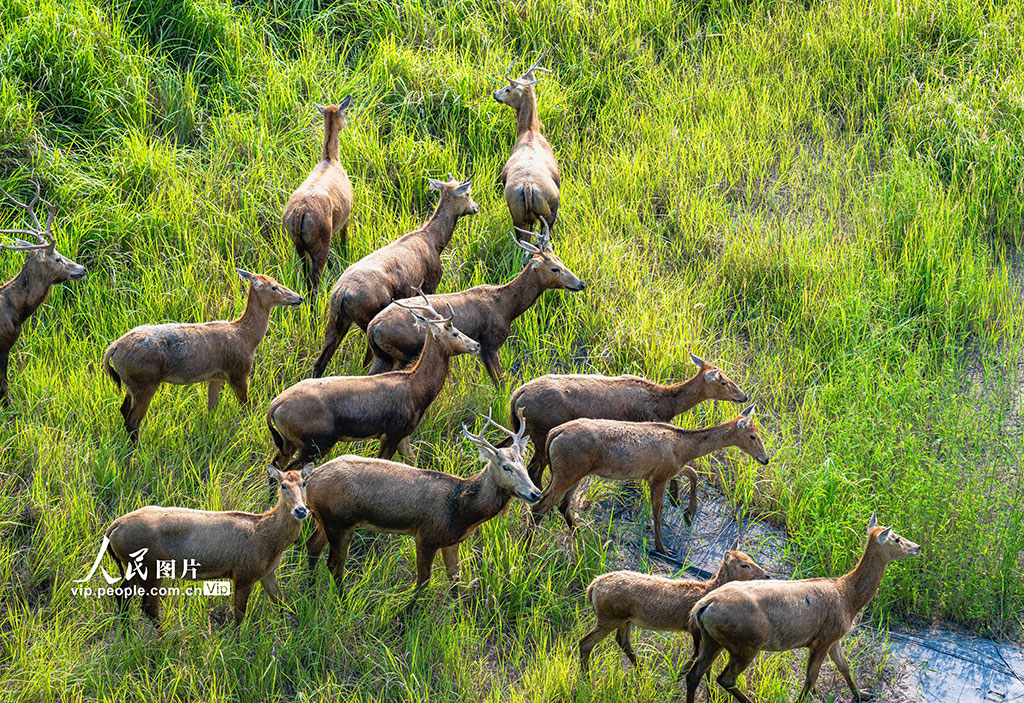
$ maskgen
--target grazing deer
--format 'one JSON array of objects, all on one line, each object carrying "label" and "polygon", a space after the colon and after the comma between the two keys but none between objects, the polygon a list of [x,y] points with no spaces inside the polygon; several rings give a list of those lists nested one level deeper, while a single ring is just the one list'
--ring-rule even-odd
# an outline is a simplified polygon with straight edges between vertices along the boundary
[{"label": "grazing deer", "polygon": [[372,318],[396,299],[404,299],[413,296],[415,286],[419,286],[428,294],[435,292],[442,275],[441,254],[450,241],[459,217],[477,213],[479,208],[470,195],[471,181],[458,182],[449,174],[449,182],[428,179],[431,188],[441,192],[436,211],[424,225],[354,263],[343,272],[331,290],[329,319],[326,327],[324,346],[314,366],[312,377],[321,377],[352,322],[365,331]]},{"label": "grazing deer", "polygon": [[643,423],[598,419],[580,419],[558,426],[548,436],[547,452],[550,459],[552,477],[543,497],[534,507],[535,514],[543,515],[557,503],[569,528],[574,530],[575,524],[570,512],[570,504],[574,488],[585,477],[590,475],[619,480],[644,479],[649,486],[653,514],[656,550],[666,554],[662,538],[662,510],[667,481],[682,472],[690,479],[690,502],[686,512],[687,524],[691,522],[696,511],[696,472],[686,463],[725,447],[737,447],[765,466],[770,462],[753,419],[754,406],[750,405],[732,420],[712,427],[695,430],[683,429],[670,424],[654,422]]},{"label": "grazing deer", "polygon": [[390,459],[398,450],[409,459],[413,457],[409,436],[421,422],[427,410],[442,388],[448,373],[450,358],[457,354],[479,353],[480,345],[457,329],[452,323],[454,312],[443,318],[432,308],[417,308],[432,313],[432,318],[425,317],[410,305],[409,313],[429,332],[418,360],[412,368],[371,376],[313,378],[301,381],[286,389],[271,402],[267,415],[267,423],[277,449],[274,463],[280,468],[299,466],[319,459],[339,441],[353,441],[375,438],[380,440],[379,458]]},{"label": "grazing deer", "polygon": [[[163,577],[157,567],[157,561],[174,563],[178,577],[192,580],[229,579],[233,581],[233,601],[235,626],[241,625],[252,588],[258,580],[275,604],[283,602],[275,575],[284,551],[299,538],[302,522],[308,515],[305,499],[306,480],[312,469],[311,464],[300,471],[278,472],[274,467],[267,466],[270,477],[280,483],[280,493],[273,509],[262,514],[233,511],[206,511],[173,507],[147,506],[115,519],[105,532],[108,543],[107,551],[116,563],[123,579],[121,587],[130,588],[133,574],[137,574],[145,591],[142,597],[142,611],[159,624],[160,616],[160,588]],[[131,599],[121,594],[118,608],[123,612]]]},{"label": "grazing deer", "polygon": [[[521,273],[512,281],[502,286],[482,285],[459,292],[425,297],[430,303],[448,305],[454,310],[454,325],[481,344],[480,357],[494,385],[499,388],[503,377],[498,352],[511,333],[511,323],[530,308],[546,290],[566,289],[572,291],[583,291],[586,285],[563,264],[553,252],[546,230],[536,245],[514,238],[517,244],[530,255]],[[403,307],[393,303],[374,317],[367,328],[368,345],[375,360],[368,373],[374,374],[406,366],[418,357],[424,341],[423,329],[411,323]]]},{"label": "grazing deer", "polygon": [[[25,228],[0,230],[0,234],[11,234],[28,236],[38,241],[34,244],[20,239],[15,239],[15,244],[0,243],[2,249],[27,252],[26,261],[18,275],[13,279],[0,287],[0,405],[9,406],[8,385],[8,369],[10,352],[20,336],[23,324],[47,298],[53,285],[72,280],[81,280],[86,274],[87,269],[57,252],[51,232],[57,206],[40,198],[40,185],[35,181],[35,195],[28,205],[17,200],[4,190],[0,190],[7,199],[26,213],[30,222]],[[41,225],[35,213],[35,206],[39,201],[50,208],[45,225]]]},{"label": "grazing deer", "polygon": [[841,577],[729,584],[707,595],[695,604],[692,611],[690,630],[695,633],[696,659],[686,675],[687,703],[693,703],[698,685],[722,649],[729,651],[729,662],[717,679],[721,687],[742,703],[750,703],[750,699],[736,686],[737,678],[749,665],[760,651],[785,651],[805,647],[809,649],[805,683],[798,699],[803,700],[812,690],[826,655],[830,657],[843,676],[856,701],[869,700],[874,696],[858,689],[852,678],[840,642],[850,630],[858,614],[875,597],[887,565],[896,560],[920,555],[921,547],[897,534],[889,527],[878,526],[873,512],[867,528],[867,543],[860,561],[852,571]]},{"label": "grazing deer", "polygon": [[321,160],[290,197],[283,212],[282,220],[298,255],[303,261],[307,285],[311,291],[316,288],[328,258],[333,234],[340,230],[342,247],[346,244],[348,224],[353,206],[352,186],[346,171],[339,161],[339,135],[346,122],[345,114],[351,103],[351,96],[347,96],[337,105],[316,105],[324,120],[324,139]]},{"label": "grazing deer", "polygon": [[460,543],[471,535],[478,526],[502,512],[514,495],[531,504],[540,497],[540,492],[529,479],[522,458],[526,441],[523,432],[512,433],[491,420],[486,419],[512,437],[510,448],[498,449],[480,434],[475,436],[463,424],[463,435],[479,448],[480,459],[487,465],[480,473],[468,479],[382,460],[345,455],[317,468],[308,483],[309,505],[318,523],[318,528],[306,543],[310,569],[314,568],[324,548],[329,544],[328,566],[338,587],[342,585],[351,532],[358,526],[366,526],[379,531],[411,535],[415,540],[417,560],[417,589],[428,583],[435,555],[440,549],[449,579],[454,583],[460,576],[458,551]]},{"label": "grazing deer", "polygon": [[104,370],[117,386],[125,385],[126,395],[120,410],[131,442],[138,442],[140,424],[160,383],[182,385],[208,383],[208,409],[212,410],[217,406],[223,385],[227,381],[242,405],[248,403],[248,383],[256,348],[267,332],[271,309],[277,306],[298,306],[303,298],[271,277],[235,269],[249,284],[246,309],[237,320],[200,323],[171,323],[136,327],[109,345],[103,356]]},{"label": "grazing deer", "polygon": [[[705,400],[720,400],[740,403],[748,401],[748,396],[718,368],[691,353],[690,358],[699,371],[687,381],[671,385],[661,385],[640,377],[629,375],[611,377],[600,375],[545,375],[528,382],[515,390],[510,397],[510,414],[512,425],[516,430],[516,408],[524,408],[530,423],[526,430],[534,446],[534,455],[527,466],[532,480],[539,486],[548,460],[545,448],[549,432],[555,427],[578,418],[608,419],[639,422],[652,421],[667,422]],[[679,490],[673,484],[673,494]]]},{"label": "grazing deer", "polygon": [[517,138],[509,158],[501,171],[500,179],[513,222],[517,230],[532,231],[537,219],[543,219],[549,227],[553,226],[559,206],[560,175],[557,161],[548,142],[541,132],[542,126],[539,120],[534,86],[541,79],[534,76],[535,71],[551,71],[539,66],[539,59],[519,77],[513,79],[510,74],[514,60],[504,74],[509,84],[492,93],[495,100],[512,108],[516,113],[516,128]]},{"label": "grazing deer", "polygon": [[[635,625],[644,629],[674,632],[689,632],[690,610],[700,598],[728,582],[771,578],[768,574],[745,553],[737,550],[740,541],[738,536],[725,555],[717,572],[711,579],[703,581],[671,579],[627,570],[611,572],[597,576],[586,590],[587,601],[596,616],[595,626],[579,641],[580,663],[583,674],[588,673],[591,653],[594,647],[612,632],[616,630],[616,642],[635,668],[637,660],[631,641],[631,628]],[[695,649],[689,664],[697,654]]]}]

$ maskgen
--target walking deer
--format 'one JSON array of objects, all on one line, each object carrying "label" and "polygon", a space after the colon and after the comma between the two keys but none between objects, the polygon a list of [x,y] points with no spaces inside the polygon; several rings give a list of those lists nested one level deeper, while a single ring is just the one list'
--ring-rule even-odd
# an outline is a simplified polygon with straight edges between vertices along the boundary
[{"label": "walking deer", "polygon": [[[427,410],[442,388],[448,373],[450,358],[458,354],[479,353],[480,345],[458,330],[452,323],[454,312],[443,318],[433,308],[412,308],[408,312],[429,332],[418,360],[412,368],[371,376],[312,378],[299,382],[285,390],[271,402],[267,415],[267,423],[277,449],[274,464],[280,468],[299,466],[317,460],[338,442],[380,438],[379,458],[390,459],[397,450],[409,459],[413,456],[409,436],[421,422]],[[428,319],[420,312],[427,312],[434,316]]]},{"label": "walking deer", "polygon": [[298,306],[303,298],[271,277],[235,269],[249,285],[245,312],[236,320],[199,323],[171,323],[136,327],[109,345],[103,356],[103,368],[116,386],[125,386],[126,395],[120,409],[130,441],[137,443],[142,420],[160,383],[182,385],[208,383],[207,410],[216,408],[223,385],[228,383],[242,405],[248,403],[248,384],[256,348],[267,332],[271,310],[278,306]]},{"label": "walking deer", "polygon": [[[283,602],[275,574],[285,550],[299,538],[302,521],[309,515],[305,502],[306,481],[312,469],[311,464],[300,471],[279,472],[273,467],[267,467],[270,477],[281,484],[277,504],[268,512],[257,514],[233,511],[206,511],[174,507],[147,506],[115,519],[104,533],[108,541],[107,551],[116,563],[123,579],[121,587],[130,588],[136,574],[144,590],[142,597],[142,611],[159,624],[160,617],[160,587],[164,577],[156,562],[171,562],[174,567],[169,578],[173,578],[180,567],[178,577],[194,580],[229,579],[233,581],[234,625],[241,625],[253,586],[259,581],[275,605]],[[120,595],[119,608],[123,613],[129,602],[129,596]]]},{"label": "walking deer", "polygon": [[541,500],[533,507],[536,515],[543,515],[557,503],[569,529],[575,529],[575,522],[570,511],[571,498],[576,485],[588,475],[617,480],[644,479],[649,487],[653,514],[656,549],[666,554],[662,538],[662,511],[665,488],[668,480],[683,472],[690,480],[690,501],[686,513],[687,523],[691,522],[696,510],[696,472],[686,463],[717,450],[735,446],[765,466],[770,462],[753,419],[754,409],[752,404],[731,421],[704,429],[688,430],[670,424],[653,422],[643,423],[598,419],[580,419],[558,426],[548,436],[547,452],[550,458],[552,478]]},{"label": "walking deer", "polygon": [[516,140],[509,158],[501,171],[500,180],[513,222],[517,230],[531,231],[538,219],[544,220],[549,228],[554,225],[559,205],[560,174],[557,161],[549,143],[541,132],[542,126],[538,117],[535,88],[540,79],[534,75],[538,71],[551,71],[538,65],[544,54],[518,78],[513,78],[510,74],[514,60],[504,74],[509,84],[492,93],[495,100],[512,108],[516,113]]},{"label": "walking deer", "polygon": [[[703,596],[729,582],[771,578],[768,574],[745,553],[737,550],[740,541],[738,536],[725,555],[717,572],[711,579],[705,581],[672,579],[627,570],[611,572],[597,576],[587,588],[586,597],[596,617],[596,624],[579,642],[581,671],[585,674],[589,671],[589,662],[593,648],[615,630],[616,642],[635,668],[637,660],[631,641],[631,628],[635,626],[649,630],[675,632],[688,632],[690,627],[690,613],[693,606]],[[690,662],[682,671],[687,671],[696,654],[694,649]]]},{"label": "walking deer", "polygon": [[[748,396],[716,366],[690,353],[690,358],[699,371],[687,381],[670,385],[663,385],[632,375],[611,377],[600,375],[545,375],[532,380],[513,391],[510,400],[510,414],[513,429],[517,429],[517,408],[523,408],[528,418],[527,434],[532,438],[534,454],[528,465],[531,479],[539,486],[548,462],[546,447],[548,435],[552,429],[571,420],[582,418],[607,419],[641,422],[648,421],[666,422],[706,400],[717,400],[741,403],[748,401]],[[679,490],[673,484],[673,494]]]},{"label": "walking deer", "polygon": [[[450,306],[454,313],[454,325],[481,344],[480,357],[494,385],[499,388],[503,377],[498,352],[511,333],[511,323],[530,308],[546,290],[583,291],[586,285],[563,264],[553,252],[546,230],[545,235],[539,238],[536,245],[516,238],[515,243],[530,255],[521,273],[512,281],[501,286],[481,285],[456,293],[424,296],[430,303]],[[421,351],[424,339],[423,329],[412,323],[402,306],[393,303],[373,318],[367,329],[368,344],[374,359],[370,374],[403,367],[415,361]]]},{"label": "walking deer", "polygon": [[[46,300],[53,285],[83,278],[86,274],[85,268],[56,251],[51,232],[57,206],[40,198],[40,185],[35,181],[35,195],[27,205],[17,200],[7,192],[0,189],[6,199],[25,212],[28,221],[24,227],[0,230],[0,234],[21,235],[35,239],[35,244],[16,238],[13,244],[0,243],[2,249],[25,252],[27,256],[24,264],[17,276],[0,287],[0,405],[9,406],[8,383],[8,371],[10,352],[20,336],[23,325],[28,319]],[[35,212],[35,205],[41,201],[49,210],[45,225],[41,225]]]},{"label": "walking deer", "polygon": [[729,662],[717,679],[719,685],[741,703],[750,703],[750,698],[737,687],[737,678],[761,651],[784,651],[805,647],[809,649],[805,682],[798,700],[804,700],[812,690],[825,657],[830,657],[844,678],[856,701],[869,700],[874,696],[858,688],[853,680],[841,646],[842,639],[850,630],[858,614],[875,597],[887,565],[896,560],[920,555],[921,547],[897,534],[889,527],[879,527],[873,512],[867,527],[867,542],[860,561],[852,571],[838,578],[818,578],[781,582],[777,581],[727,584],[701,599],[693,607],[690,626],[698,651],[696,659],[686,675],[687,703],[694,703],[697,687],[723,648],[729,652]]},{"label": "walking deer", "polygon": [[339,161],[339,135],[346,122],[345,114],[351,104],[351,96],[347,96],[339,105],[316,105],[324,120],[324,137],[321,160],[290,197],[283,212],[282,222],[293,243],[296,253],[303,261],[307,285],[311,291],[317,287],[329,254],[333,234],[340,231],[342,247],[346,244],[348,224],[353,206],[352,186],[346,171]]},{"label": "walking deer", "polygon": [[321,377],[338,347],[353,322],[365,332],[370,320],[394,300],[412,297],[416,285],[428,294],[435,292],[442,275],[441,254],[450,241],[459,218],[477,213],[480,209],[470,196],[471,181],[458,182],[449,174],[449,182],[428,179],[431,188],[441,193],[434,215],[420,228],[407,234],[349,266],[341,275],[331,290],[329,315],[323,348],[314,366],[312,377]]},{"label": "walking deer", "polygon": [[526,439],[522,431],[513,433],[493,422],[488,415],[487,421],[511,436],[512,442],[509,448],[498,449],[481,434],[472,434],[464,424],[463,435],[478,447],[480,458],[487,466],[472,478],[461,478],[444,473],[416,468],[384,460],[345,455],[323,465],[314,472],[308,483],[309,505],[318,523],[317,529],[306,542],[310,568],[314,568],[324,548],[329,545],[328,567],[338,587],[342,585],[352,531],[359,525],[386,532],[411,535],[415,541],[417,569],[416,587],[421,588],[429,582],[436,551],[441,551],[447,575],[454,585],[460,576],[458,545],[471,535],[479,525],[502,513],[514,495],[529,503],[540,498],[540,492],[529,479],[523,461]]}]

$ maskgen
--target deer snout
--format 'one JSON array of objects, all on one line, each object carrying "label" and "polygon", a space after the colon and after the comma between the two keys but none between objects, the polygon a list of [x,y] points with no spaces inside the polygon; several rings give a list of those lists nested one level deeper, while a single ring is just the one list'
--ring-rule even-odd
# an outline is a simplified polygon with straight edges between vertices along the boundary
[{"label": "deer snout", "polygon": [[85,267],[77,264],[69,268],[69,276],[70,280],[79,280],[83,279],[86,275],[87,271]]},{"label": "deer snout", "polygon": [[292,510],[293,515],[296,519],[301,521],[307,518],[309,513],[308,509],[304,506],[297,506]]},{"label": "deer snout", "polygon": [[737,395],[733,397],[733,402],[741,403],[745,403],[749,400],[749,396],[744,392],[740,391]]},{"label": "deer snout", "polygon": [[541,491],[535,488],[531,488],[526,495],[522,495],[524,500],[531,504],[535,503],[539,501],[543,495]]},{"label": "deer snout", "polygon": [[570,291],[578,292],[586,289],[586,285],[584,281],[577,279],[573,284],[568,287]]},{"label": "deer snout", "polygon": [[304,300],[302,296],[296,294],[293,298],[289,299],[287,304],[291,306],[297,306],[303,304]]},{"label": "deer snout", "polygon": [[757,460],[761,465],[765,466],[769,465],[769,460],[768,456],[763,458],[758,458]]}]

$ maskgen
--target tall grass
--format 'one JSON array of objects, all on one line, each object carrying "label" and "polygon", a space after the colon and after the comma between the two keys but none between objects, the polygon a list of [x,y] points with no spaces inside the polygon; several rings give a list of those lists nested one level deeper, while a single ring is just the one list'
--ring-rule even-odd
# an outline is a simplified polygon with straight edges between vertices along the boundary
[{"label": "tall grass", "polygon": [[[1024,484],[1021,479],[1019,230],[1023,147],[1021,4],[937,0],[812,3],[656,2],[294,2],[10,0],[0,5],[0,185],[17,192],[34,173],[59,208],[58,247],[89,268],[89,279],[57,288],[26,329],[12,359],[12,409],[0,411],[0,687],[11,700],[285,700],[672,699],[680,642],[665,635],[641,637],[642,670],[627,674],[610,648],[598,649],[593,683],[577,679],[574,647],[587,618],[581,590],[612,562],[597,526],[567,541],[557,521],[546,521],[528,549],[521,506],[485,526],[463,548],[467,578],[480,578],[474,597],[452,601],[439,570],[421,605],[407,612],[414,550],[407,538],[358,537],[347,589],[339,595],[322,569],[308,582],[293,549],[280,570],[288,607],[280,612],[258,594],[240,634],[222,626],[225,603],[171,598],[160,633],[141,622],[118,631],[111,604],[71,596],[111,518],[146,503],[260,511],[268,502],[261,466],[271,450],[262,415],[271,397],[309,372],[321,338],[326,291],[301,310],[277,310],[258,352],[249,408],[227,399],[211,414],[196,387],[160,389],[133,456],[120,427],[117,394],[98,367],[104,345],[138,323],[222,318],[240,313],[245,292],[232,267],[270,273],[299,288],[299,267],[278,222],[284,201],[318,156],[321,128],[312,104],[354,95],[354,110],[340,148],[357,198],[347,251],[333,254],[329,274],[417,225],[434,207],[424,176],[472,173],[481,213],[458,229],[445,259],[444,291],[510,279],[519,270],[505,207],[494,181],[514,138],[513,116],[488,96],[510,60],[547,50],[555,74],[538,85],[541,119],[563,167],[562,207],[553,238],[557,254],[589,284],[585,294],[548,294],[520,320],[502,354],[509,384],[496,394],[477,363],[462,358],[416,436],[421,466],[467,475],[476,462],[454,429],[487,406],[503,417],[514,385],[551,370],[630,372],[670,381],[691,374],[687,351],[717,360],[758,402],[759,425],[774,459],[766,469],[727,453],[700,466],[738,506],[786,526],[803,575],[835,574],[853,566],[870,510],[925,547],[923,557],[891,567],[869,616],[876,621],[944,618],[981,631],[1012,633],[1024,606]],[[746,679],[763,700],[789,700],[800,682],[788,655],[766,660]],[[334,373],[358,373],[364,341],[353,332],[331,365]],[[716,422],[736,409],[705,405],[679,420],[688,427]],[[20,256],[0,257],[4,280],[17,273]]]}]

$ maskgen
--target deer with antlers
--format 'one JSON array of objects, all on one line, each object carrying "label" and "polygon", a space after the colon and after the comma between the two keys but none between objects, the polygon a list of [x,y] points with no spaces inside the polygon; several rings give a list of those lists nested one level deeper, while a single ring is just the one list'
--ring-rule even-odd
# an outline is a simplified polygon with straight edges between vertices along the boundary
[{"label": "deer with antlers", "polygon": [[[494,385],[500,387],[503,375],[498,352],[511,333],[511,323],[524,313],[548,290],[583,291],[586,285],[560,261],[552,250],[547,222],[542,220],[545,233],[532,244],[528,241],[534,233],[522,232],[528,238],[523,240],[513,237],[518,245],[529,255],[522,271],[514,280],[501,286],[481,285],[460,292],[422,297],[429,303],[447,305],[453,310],[455,326],[481,344],[480,357]],[[369,373],[374,374],[410,365],[418,357],[424,343],[424,331],[411,320],[400,304],[393,303],[374,317],[367,328],[368,345],[374,360]]]},{"label": "deer with antlers", "polygon": [[[24,323],[47,298],[53,285],[83,278],[87,269],[56,251],[51,232],[57,206],[41,198],[39,182],[34,182],[35,193],[33,198],[27,205],[17,200],[7,192],[0,189],[6,199],[25,212],[28,220],[25,227],[0,230],[0,234],[26,236],[35,239],[36,244],[15,237],[13,245],[0,242],[0,249],[27,252],[26,261],[18,275],[0,288],[0,405],[9,406],[7,374],[10,350],[18,340]],[[40,224],[34,206],[40,202],[49,207],[45,225]]]},{"label": "deer with antlers", "polygon": [[513,222],[517,230],[532,231],[537,220],[542,218],[550,228],[555,221],[559,205],[560,175],[557,160],[550,145],[541,132],[542,126],[538,116],[535,90],[534,86],[540,81],[534,72],[551,70],[539,65],[543,55],[518,78],[511,77],[512,61],[504,75],[509,84],[493,92],[494,99],[516,111],[516,125],[517,137],[510,156],[501,171],[500,180]]}]

